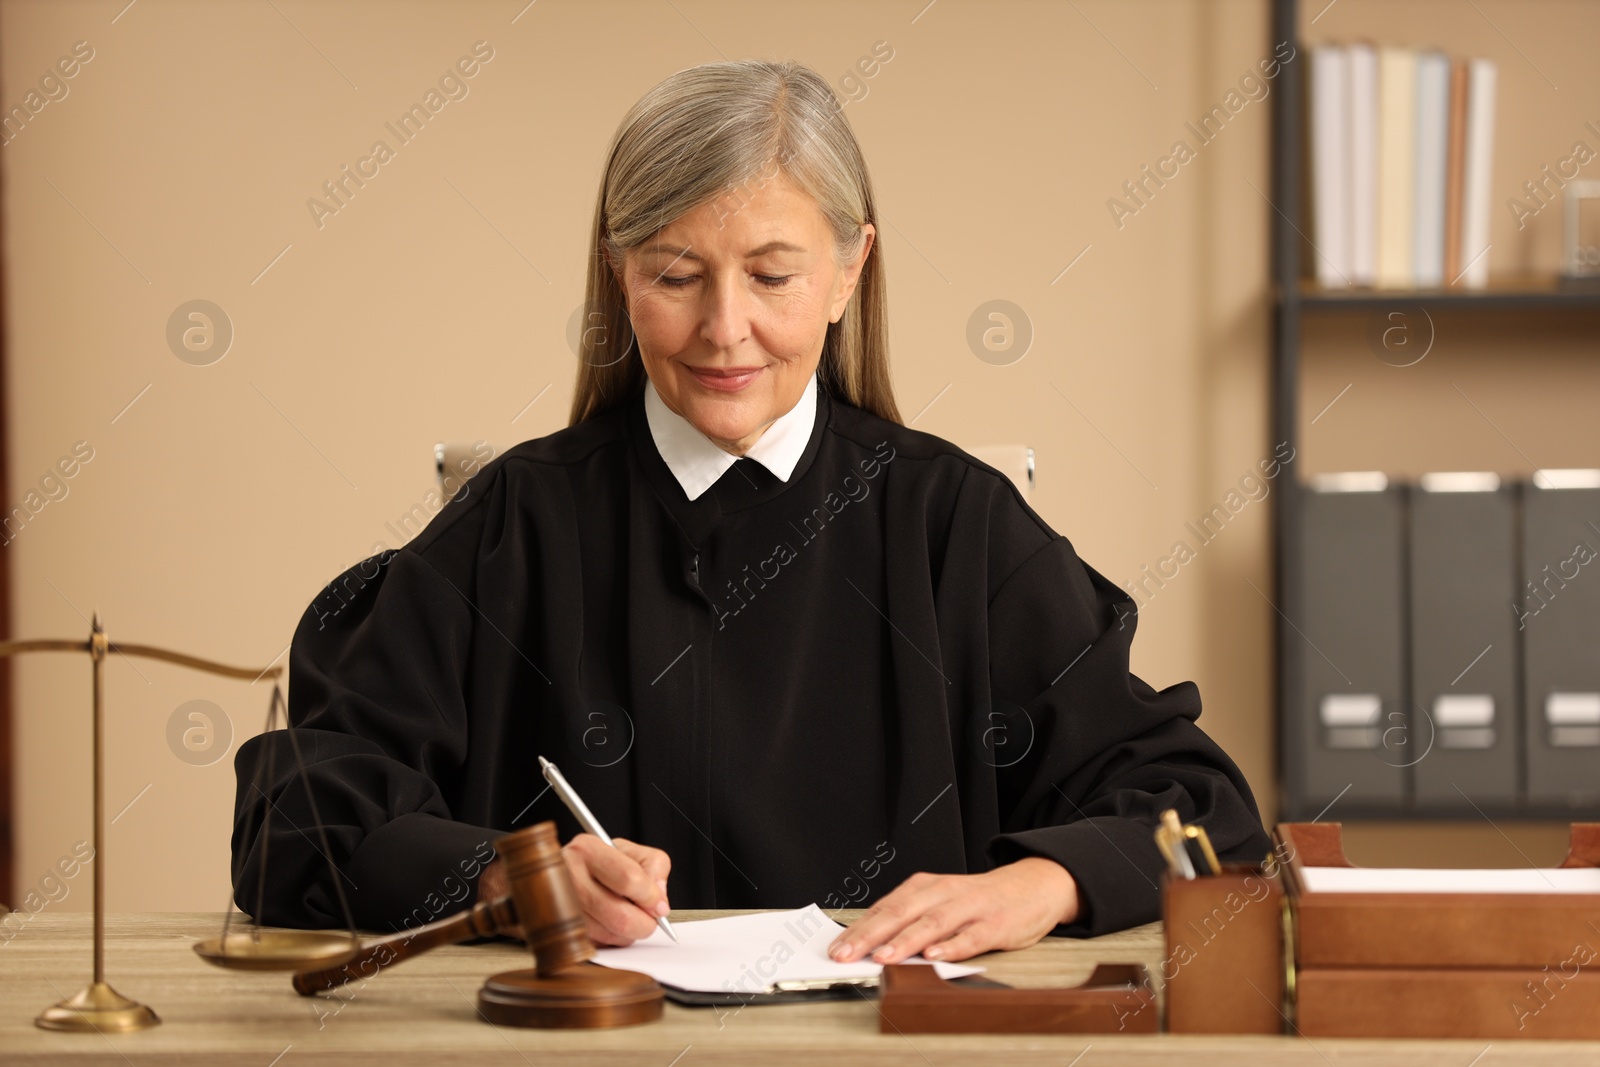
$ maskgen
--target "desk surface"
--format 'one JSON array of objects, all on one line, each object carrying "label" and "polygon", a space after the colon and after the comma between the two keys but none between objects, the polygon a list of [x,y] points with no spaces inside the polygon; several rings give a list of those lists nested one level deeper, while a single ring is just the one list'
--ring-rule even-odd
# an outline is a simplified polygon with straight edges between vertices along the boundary
[{"label": "desk surface", "polygon": [[[488,1026],[475,1013],[476,989],[490,973],[530,966],[527,951],[507,942],[440,949],[385,972],[341,998],[303,998],[292,992],[287,974],[226,972],[207,965],[191,951],[192,942],[218,933],[220,915],[179,913],[107,916],[106,977],[117,990],[154,1008],[164,1023],[140,1033],[101,1036],[46,1032],[32,1025],[37,1012],[87,985],[91,966],[91,922],[88,914],[44,911],[0,948],[0,1063],[231,1064],[268,1067],[332,1064],[545,1065],[692,1067],[706,1063],[867,1065],[1048,1064],[1052,1067],[1181,1063],[1188,1067],[1231,1067],[1240,1064],[1500,1066],[1531,1063],[1600,1064],[1600,1043],[1330,1040],[1295,1037],[1208,1037],[1173,1035],[881,1035],[875,1002],[866,1000],[721,1009],[668,1006],[660,1023],[614,1030],[542,1031]],[[1031,949],[981,958],[993,977],[1019,987],[1081,983],[1096,962],[1140,961],[1156,972],[1162,955],[1160,926],[1152,925],[1090,941],[1048,940]],[[709,913],[681,912],[673,919],[705,918]]]}]

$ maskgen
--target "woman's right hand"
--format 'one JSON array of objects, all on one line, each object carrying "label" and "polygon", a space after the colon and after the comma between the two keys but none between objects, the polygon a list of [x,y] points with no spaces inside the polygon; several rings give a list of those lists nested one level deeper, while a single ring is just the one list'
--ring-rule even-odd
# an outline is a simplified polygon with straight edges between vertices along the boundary
[{"label": "woman's right hand", "polygon": [[[589,833],[580,833],[562,848],[563,858],[571,874],[591,939],[600,945],[623,946],[649,936],[656,927],[656,916],[665,916],[670,909],[666,896],[666,884],[671,864],[666,852],[616,837],[611,848]],[[497,859],[484,868],[478,883],[478,901],[497,899],[511,892],[502,861]]]},{"label": "woman's right hand", "polygon": [[670,911],[665,888],[672,861],[664,851],[615,837],[611,848],[589,833],[579,833],[561,849],[574,883],[580,904],[586,916],[589,936],[599,945],[622,946],[648,937],[657,927],[656,920]]}]

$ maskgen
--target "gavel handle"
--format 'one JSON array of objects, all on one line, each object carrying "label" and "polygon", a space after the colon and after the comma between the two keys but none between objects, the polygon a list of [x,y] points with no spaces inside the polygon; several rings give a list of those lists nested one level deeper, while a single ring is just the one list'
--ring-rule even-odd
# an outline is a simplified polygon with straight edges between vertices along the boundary
[{"label": "gavel handle", "polygon": [[358,978],[368,978],[382,969],[440,946],[454,944],[473,938],[517,933],[518,921],[512,897],[506,896],[493,901],[481,902],[465,912],[409,931],[366,943],[355,957],[336,967],[294,974],[293,987],[300,995],[307,996],[331,989]]}]

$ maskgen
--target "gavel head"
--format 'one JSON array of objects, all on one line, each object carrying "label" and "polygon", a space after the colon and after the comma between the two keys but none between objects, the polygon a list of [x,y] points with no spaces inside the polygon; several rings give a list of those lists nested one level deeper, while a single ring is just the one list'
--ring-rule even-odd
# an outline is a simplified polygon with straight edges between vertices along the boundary
[{"label": "gavel head", "polygon": [[548,977],[594,958],[595,948],[587,933],[587,922],[579,904],[570,872],[565,864],[553,822],[545,821],[496,839],[493,844],[504,866],[519,924],[534,955],[538,975]]}]

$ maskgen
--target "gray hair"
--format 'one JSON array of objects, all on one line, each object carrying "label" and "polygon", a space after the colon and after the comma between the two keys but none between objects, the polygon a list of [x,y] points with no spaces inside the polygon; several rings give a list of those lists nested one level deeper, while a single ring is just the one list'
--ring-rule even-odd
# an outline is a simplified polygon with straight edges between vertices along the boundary
[{"label": "gray hair", "polygon": [[[863,223],[878,223],[866,161],[827,80],[800,63],[742,60],[701,65],[676,72],[646,92],[621,121],[612,141],[595,210],[585,298],[585,329],[581,331],[579,372],[570,421],[574,425],[626,402],[644,387],[643,361],[614,341],[632,342],[623,293],[602,251],[615,262],[687,212],[720,197],[749,195],[781,172],[816,201],[835,237],[834,259],[841,264],[859,254]],[[829,324],[818,373],[819,383],[838,399],[900,423],[889,376],[886,297],[880,235],[863,265],[857,286],[839,322]]]}]

